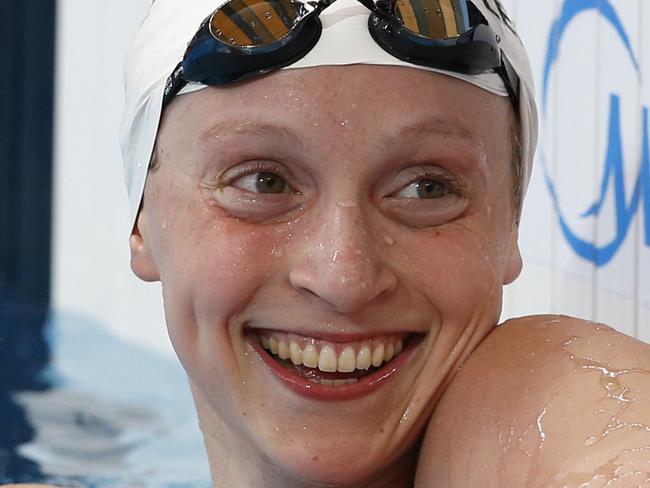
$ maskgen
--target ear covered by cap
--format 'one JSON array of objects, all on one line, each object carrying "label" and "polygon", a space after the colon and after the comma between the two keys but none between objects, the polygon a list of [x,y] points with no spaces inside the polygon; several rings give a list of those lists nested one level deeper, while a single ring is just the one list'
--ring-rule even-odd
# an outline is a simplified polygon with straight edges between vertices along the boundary
[{"label": "ear covered by cap", "polygon": [[147,229],[145,212],[140,211],[130,237],[129,242],[131,257],[131,268],[135,275],[145,282],[151,282],[160,281],[160,275],[158,267],[152,255],[149,241],[147,238],[148,234]]}]

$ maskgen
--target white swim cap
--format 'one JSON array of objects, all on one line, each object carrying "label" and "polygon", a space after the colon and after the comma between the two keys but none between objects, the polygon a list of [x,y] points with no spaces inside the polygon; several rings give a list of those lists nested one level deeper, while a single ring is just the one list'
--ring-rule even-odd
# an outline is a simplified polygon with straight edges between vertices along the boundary
[{"label": "white swim cap", "polygon": [[[125,88],[126,102],[121,131],[121,142],[127,189],[130,205],[129,233],[137,217],[162,112],[162,103],[166,81],[181,60],[189,43],[203,21],[226,0],[155,0],[132,43],[125,66]],[[324,29],[317,44],[304,58],[284,69],[292,69],[328,65],[367,64],[406,66],[442,73],[466,81],[497,95],[508,96],[499,74],[488,72],[472,76],[411,64],[393,57],[376,44],[368,30],[368,9],[356,0],[337,0],[319,15]],[[500,46],[520,79],[520,110],[523,178],[522,195],[528,186],[538,134],[538,119],[531,68],[526,51],[499,0],[471,0],[481,12],[500,39]],[[198,89],[203,86],[188,85],[182,93]]]}]

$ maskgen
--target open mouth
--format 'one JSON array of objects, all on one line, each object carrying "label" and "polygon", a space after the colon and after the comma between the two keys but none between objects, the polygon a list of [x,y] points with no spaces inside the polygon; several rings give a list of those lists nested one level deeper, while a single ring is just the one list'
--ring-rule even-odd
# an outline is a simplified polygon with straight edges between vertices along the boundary
[{"label": "open mouth", "polygon": [[420,334],[391,334],[352,342],[338,343],[286,333],[263,330],[251,337],[251,344],[265,362],[288,386],[302,394],[323,399],[344,399],[356,397],[373,391],[394,374],[406,361],[422,338]]}]

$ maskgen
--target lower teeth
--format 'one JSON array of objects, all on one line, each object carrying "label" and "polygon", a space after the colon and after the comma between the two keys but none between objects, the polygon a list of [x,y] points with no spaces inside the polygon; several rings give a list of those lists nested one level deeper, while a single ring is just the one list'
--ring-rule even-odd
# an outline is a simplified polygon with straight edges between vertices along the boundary
[{"label": "lower teeth", "polygon": [[340,380],[330,380],[319,378],[307,378],[311,383],[332,386],[340,386],[352,384],[358,382],[358,379],[353,379],[355,378],[350,379]]},{"label": "lower teeth", "polygon": [[[310,383],[331,386],[341,386],[353,384],[358,382],[360,378],[330,379],[322,377],[318,369],[310,368],[303,366],[297,366],[290,362],[291,361],[283,360],[276,356],[272,356],[275,360],[287,368],[293,370],[298,374],[309,381]],[[363,372],[363,377],[369,374],[376,368],[371,368],[368,370]],[[345,373],[337,373],[342,375]],[[361,373],[359,370],[357,373]]]}]

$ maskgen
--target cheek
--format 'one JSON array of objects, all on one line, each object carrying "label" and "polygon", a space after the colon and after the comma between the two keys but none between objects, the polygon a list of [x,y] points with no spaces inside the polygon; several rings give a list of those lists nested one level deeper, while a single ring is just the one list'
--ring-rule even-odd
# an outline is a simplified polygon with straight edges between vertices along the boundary
[{"label": "cheek", "polygon": [[425,240],[419,239],[417,243],[411,242],[408,260],[415,279],[415,286],[439,311],[444,322],[456,323],[463,327],[471,322],[471,318],[478,312],[480,317],[489,321],[497,321],[500,310],[501,276],[503,272],[503,259],[489,234],[483,234],[479,231],[461,226],[450,226]]},{"label": "cheek", "polygon": [[274,275],[275,260],[271,259],[277,246],[277,236],[270,232],[261,231],[231,220],[222,222],[211,216],[175,234],[180,237],[171,241],[164,256],[165,271],[162,275],[163,296],[165,303],[165,311],[170,337],[179,357],[190,374],[200,366],[201,358],[213,358],[203,364],[213,364],[216,353],[224,360],[233,353],[233,346],[241,344],[232,335],[241,333],[241,324],[236,324],[233,320],[250,302],[256,291]]}]

